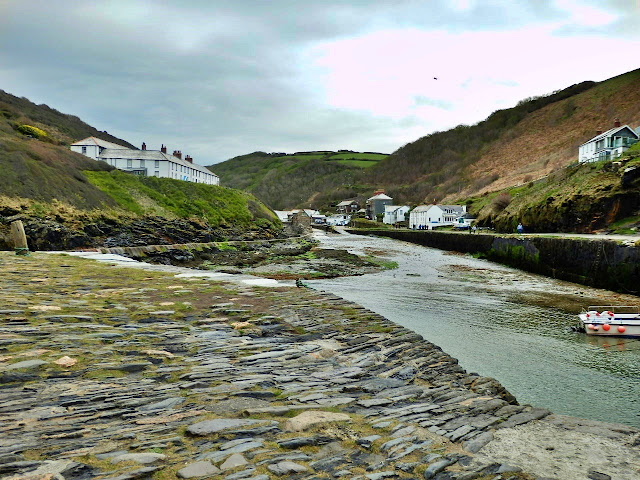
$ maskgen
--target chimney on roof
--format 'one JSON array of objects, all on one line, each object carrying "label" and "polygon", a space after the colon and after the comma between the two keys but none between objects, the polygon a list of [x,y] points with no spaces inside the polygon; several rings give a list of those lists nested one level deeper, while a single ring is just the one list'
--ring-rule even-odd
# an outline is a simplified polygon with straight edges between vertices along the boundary
[{"label": "chimney on roof", "polygon": [[161,152],[166,154],[167,152],[167,148],[163,143],[161,146]]},{"label": "chimney on roof", "polygon": [[600,129],[599,128],[596,132],[596,135],[599,135],[603,133],[604,132]]},{"label": "chimney on roof", "polygon": [[143,142],[141,148],[142,150],[146,150],[146,144],[147,143]]},{"label": "chimney on roof", "polygon": [[384,189],[379,189],[374,192],[374,196],[377,195],[386,193]]},{"label": "chimney on roof", "polygon": [[187,155],[185,156],[185,160],[191,163],[193,163],[193,160],[191,156]]},{"label": "chimney on roof", "polygon": [[174,150],[173,155],[174,156],[179,159],[183,158],[182,157],[182,155],[181,151],[178,151]]},{"label": "chimney on roof", "polygon": [[621,126],[621,123],[619,118],[616,118],[614,122],[614,128],[616,128]]}]

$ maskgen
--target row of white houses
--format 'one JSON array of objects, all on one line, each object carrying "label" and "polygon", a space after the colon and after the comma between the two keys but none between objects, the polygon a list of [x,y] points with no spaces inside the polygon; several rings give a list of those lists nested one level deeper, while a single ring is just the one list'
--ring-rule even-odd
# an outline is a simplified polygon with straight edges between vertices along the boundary
[{"label": "row of white houses", "polygon": [[71,150],[97,160],[104,161],[118,169],[137,175],[161,177],[211,185],[219,185],[219,177],[203,166],[193,163],[193,159],[187,155],[183,160],[181,151],[174,151],[172,155],[167,154],[166,146],[162,145],[161,150],[148,150],[143,142],[141,150],[132,149],[94,137],[88,137],[71,145]]}]

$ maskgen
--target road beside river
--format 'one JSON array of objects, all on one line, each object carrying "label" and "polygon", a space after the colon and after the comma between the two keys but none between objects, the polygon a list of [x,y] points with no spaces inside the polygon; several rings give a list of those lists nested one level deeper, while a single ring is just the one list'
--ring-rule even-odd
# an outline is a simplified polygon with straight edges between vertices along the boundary
[{"label": "road beside river", "polygon": [[326,235],[319,231],[316,235],[325,248],[347,249],[353,253],[377,255],[398,263],[398,269],[363,276],[309,281],[311,287],[333,293],[360,304],[420,334],[457,359],[465,369],[498,379],[520,402],[550,409],[554,413],[617,423],[640,427],[640,380],[637,373],[640,369],[640,339],[597,339],[569,331],[580,309],[589,305],[624,304],[640,304],[640,298],[591,288],[534,275],[475,258],[388,239],[350,235]]}]

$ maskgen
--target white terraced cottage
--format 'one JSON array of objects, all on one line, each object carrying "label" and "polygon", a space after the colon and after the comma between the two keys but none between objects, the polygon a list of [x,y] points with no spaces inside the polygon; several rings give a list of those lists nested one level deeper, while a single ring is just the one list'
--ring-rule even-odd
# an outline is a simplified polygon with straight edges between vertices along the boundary
[{"label": "white terraced cottage", "polygon": [[425,229],[431,229],[442,226],[451,226],[456,224],[461,216],[466,215],[466,205],[440,205],[433,204],[429,205],[420,205],[410,212],[409,219],[409,228],[416,229],[424,228]]},{"label": "white terraced cottage", "polygon": [[203,166],[193,163],[193,159],[187,155],[183,160],[181,151],[174,151],[172,155],[167,154],[166,146],[162,145],[161,150],[147,150],[144,142],[141,150],[132,149],[94,137],[88,137],[71,145],[71,150],[85,155],[96,160],[101,160],[123,171],[142,176],[152,176],[175,179],[211,185],[219,185],[219,177]]},{"label": "white terraced cottage", "polygon": [[405,220],[405,216],[410,210],[410,206],[385,205],[384,209],[383,223],[392,225]]}]

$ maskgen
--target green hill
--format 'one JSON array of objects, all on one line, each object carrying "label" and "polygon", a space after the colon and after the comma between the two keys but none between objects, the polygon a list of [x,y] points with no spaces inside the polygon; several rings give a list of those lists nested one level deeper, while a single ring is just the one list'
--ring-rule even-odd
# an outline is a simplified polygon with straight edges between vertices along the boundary
[{"label": "green hill", "polygon": [[99,131],[75,117],[0,91],[0,178],[0,248],[7,248],[10,243],[7,236],[9,221],[18,218],[23,219],[32,244],[37,248],[62,248],[98,245],[129,231],[128,243],[153,242],[164,243],[261,236],[279,235],[280,225],[272,211],[250,194],[229,188],[199,184],[170,179],[131,176],[108,165],[69,150],[68,145],[87,136],[93,136],[131,147],[129,143]]},{"label": "green hill", "polygon": [[[635,128],[640,125],[640,69],[600,82],[586,81],[546,95],[525,99],[512,108],[497,111],[476,125],[461,125],[452,129],[429,134],[362,168],[340,164],[323,170],[322,158],[304,160],[296,156],[289,158],[258,153],[236,158],[210,168],[236,187],[248,190],[275,208],[309,207],[329,209],[331,205],[348,198],[365,199],[380,187],[399,204],[415,205],[435,201],[446,203],[468,203],[474,213],[480,214],[484,224],[509,229],[518,218],[530,218],[537,229],[569,231],[573,229],[585,230],[606,228],[625,217],[639,215],[634,184],[621,184],[621,172],[602,172],[600,167],[567,168],[577,163],[578,146],[594,136],[597,130],[609,130],[616,119]],[[591,190],[571,187],[578,178],[591,183]],[[605,174],[614,174],[609,185],[604,179]],[[509,196],[508,208],[499,209]],[[501,191],[505,195],[495,201]]]},{"label": "green hill", "polygon": [[327,151],[301,152],[291,154],[255,152],[247,155],[237,157],[208,168],[217,174],[225,185],[251,192],[274,209],[315,206],[328,208],[335,199],[349,198],[365,194],[369,186],[358,184],[363,172],[373,167],[386,158],[387,154],[375,153],[362,153],[342,150],[337,152]]}]

